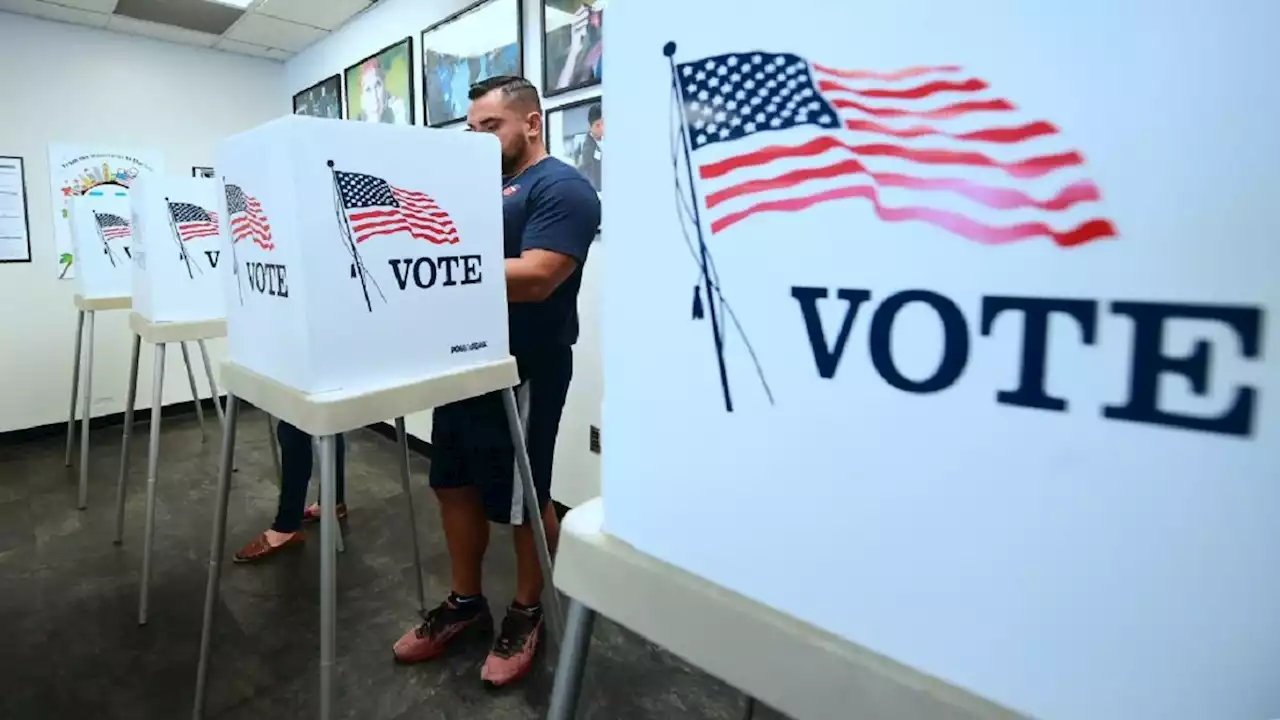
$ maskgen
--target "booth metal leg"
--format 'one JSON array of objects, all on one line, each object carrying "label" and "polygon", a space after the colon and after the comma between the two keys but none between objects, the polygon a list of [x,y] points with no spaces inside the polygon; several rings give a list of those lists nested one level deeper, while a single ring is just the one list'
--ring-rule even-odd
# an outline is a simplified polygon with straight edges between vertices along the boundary
[{"label": "booth metal leg", "polygon": [[207,580],[196,684],[193,720],[203,720],[207,699],[207,683],[215,607],[219,590],[221,565],[225,548],[226,526],[234,456],[239,399],[229,393],[227,399],[225,424],[222,440],[215,510],[212,528]]},{"label": "booth metal leg", "polygon": [[128,469],[129,452],[131,432],[133,425],[141,346],[141,336],[135,334],[133,337],[122,441],[121,457],[116,496],[116,530],[114,544],[122,545]]},{"label": "booth metal leg", "polygon": [[87,311],[87,341],[84,351],[85,356],[81,403],[82,414],[81,435],[81,463],[79,475],[78,509],[83,510],[87,508],[88,492],[90,422],[92,415],[92,382],[94,351],[95,321],[96,311]]},{"label": "booth metal leg", "polygon": [[564,617],[561,610],[559,595],[553,584],[553,562],[542,517],[542,507],[536,491],[514,388],[507,388],[502,392],[517,466],[522,484],[528,521],[533,529],[544,582],[545,616],[548,620],[552,636],[557,644],[563,639]]},{"label": "booth metal leg", "polygon": [[190,388],[203,443],[207,441],[207,435],[205,421],[204,412],[199,391],[186,342],[179,342],[184,363],[187,373]]},{"label": "booth metal leg", "polygon": [[426,600],[418,532],[416,522],[416,513],[411,492],[409,451],[405,418],[399,416],[395,422],[399,448],[398,453],[400,462],[402,486],[407,506],[409,523],[414,557],[416,586],[419,603],[419,614],[426,614]]},{"label": "booth metal leg", "polygon": [[581,602],[570,598],[564,640],[558,658],[548,716],[548,720],[573,720],[576,714],[596,613]]},{"label": "booth metal leg", "polygon": [[328,720],[332,717],[333,669],[335,656],[336,592],[336,543],[338,539],[338,524],[336,516],[336,436],[328,435],[320,438],[320,494],[321,516],[320,584],[320,720]]},{"label": "booth metal leg", "polygon": [[198,340],[197,342],[201,355],[215,410],[220,426],[225,429],[225,418],[221,398],[215,378],[206,345],[204,340]]},{"label": "booth metal leg", "polygon": [[153,376],[153,386],[150,421],[150,435],[149,439],[145,528],[144,533],[143,559],[140,583],[138,621],[139,625],[145,625],[147,620],[151,566],[154,533],[157,477],[162,411],[162,403],[166,346],[163,342],[155,345]]},{"label": "booth metal leg", "polygon": [[75,343],[70,407],[67,429],[65,460],[66,467],[71,467],[75,433],[76,408],[78,396],[82,354],[82,345],[85,320],[85,313],[82,309],[78,313]]},{"label": "booth metal leg", "polygon": [[[339,555],[345,553],[345,543],[341,524],[337,523],[336,508],[336,503],[332,508],[337,530],[336,545],[336,551]],[[322,460],[321,453],[322,452],[321,443],[322,438],[318,437],[313,437],[312,442],[313,453]],[[318,487],[317,492],[317,503],[320,507],[323,514],[325,506],[323,502],[322,489]],[[338,436],[335,435],[335,449]]]},{"label": "booth metal leg", "polygon": [[757,704],[755,698],[747,695],[744,709],[743,720],[753,720],[755,715],[755,710]]},{"label": "booth metal leg", "polygon": [[267,422],[270,445],[270,450],[274,474],[277,484],[282,484],[282,474],[279,443],[276,424],[278,420],[269,414],[264,413]]}]

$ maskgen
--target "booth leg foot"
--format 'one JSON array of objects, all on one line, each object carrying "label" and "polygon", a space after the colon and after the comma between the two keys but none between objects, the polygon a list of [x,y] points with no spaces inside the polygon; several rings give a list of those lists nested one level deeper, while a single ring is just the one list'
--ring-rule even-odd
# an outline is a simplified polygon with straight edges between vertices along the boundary
[{"label": "booth leg foot", "polygon": [[209,567],[204,606],[193,715],[193,720],[203,720],[207,697],[207,682],[215,606],[219,589],[222,558],[225,550],[226,524],[234,454],[238,402],[235,396],[229,394],[227,399],[226,420],[222,440],[216,501],[208,565]]},{"label": "booth leg foot", "polygon": [[548,720],[574,720],[582,688],[582,683],[589,651],[589,645],[596,616],[595,612],[577,600],[570,599],[564,637],[558,658],[548,716]]}]

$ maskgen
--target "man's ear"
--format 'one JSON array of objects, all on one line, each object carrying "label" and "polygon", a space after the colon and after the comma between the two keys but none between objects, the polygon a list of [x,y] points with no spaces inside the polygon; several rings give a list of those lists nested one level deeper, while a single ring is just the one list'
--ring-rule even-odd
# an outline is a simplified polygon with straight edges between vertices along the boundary
[{"label": "man's ear", "polygon": [[543,135],[543,120],[542,113],[536,111],[529,114],[528,119],[530,130],[540,137]]}]

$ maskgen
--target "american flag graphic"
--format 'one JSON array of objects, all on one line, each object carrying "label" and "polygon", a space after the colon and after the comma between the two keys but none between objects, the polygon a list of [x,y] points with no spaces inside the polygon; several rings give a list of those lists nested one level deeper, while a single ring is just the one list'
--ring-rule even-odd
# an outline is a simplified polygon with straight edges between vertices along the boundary
[{"label": "american flag graphic", "polygon": [[1084,159],[1050,122],[1024,116],[1010,100],[991,92],[986,82],[955,66],[920,66],[889,72],[834,69],[792,54],[747,52],[718,55],[676,65],[675,73],[703,217],[713,236],[757,214],[796,212],[823,203],[854,198],[869,203],[880,220],[891,222],[921,221],[978,244],[997,245],[1043,237],[1067,248],[1117,235],[1112,223],[1099,215],[1100,190],[1085,174]]},{"label": "american flag graphic", "polygon": [[258,200],[252,196],[247,194],[237,185],[227,184],[225,188],[229,221],[233,244],[248,238],[265,250],[272,250],[274,246],[269,222]]},{"label": "american flag graphic", "polygon": [[377,236],[406,232],[415,238],[437,244],[453,244],[459,241],[458,232],[450,216],[429,196],[424,193],[397,188],[381,178],[365,174],[339,171],[334,170],[334,174],[340,202],[349,222],[352,239],[358,244]]},{"label": "american flag graphic", "polygon": [[185,242],[204,237],[218,236],[219,232],[217,214],[190,203],[169,202],[169,209],[180,239]]},{"label": "american flag graphic", "polygon": [[101,232],[104,240],[115,240],[131,237],[131,228],[130,221],[123,218],[117,215],[108,213],[95,213],[96,220]]}]

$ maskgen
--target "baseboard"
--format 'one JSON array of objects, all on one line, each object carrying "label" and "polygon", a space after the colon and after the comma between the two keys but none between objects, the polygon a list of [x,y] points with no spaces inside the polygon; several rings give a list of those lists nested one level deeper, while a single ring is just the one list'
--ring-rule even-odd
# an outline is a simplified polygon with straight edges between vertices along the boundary
[{"label": "baseboard", "polygon": [[[66,421],[0,433],[0,445],[9,445],[56,436],[66,436]],[[124,411],[90,418],[90,430],[124,425]],[[194,401],[187,401],[163,406],[162,419],[195,413]],[[206,412],[206,419],[216,423],[216,411],[212,399],[202,399],[201,403]],[[135,423],[148,423],[151,415],[151,408],[134,410]],[[77,434],[82,421],[78,418],[76,422]]]},{"label": "baseboard", "polygon": [[[433,449],[431,443],[421,439],[409,433],[407,439],[409,448],[415,452],[430,459],[433,457]],[[371,430],[394,442],[398,441],[397,435],[394,424],[386,422],[381,422],[367,426],[367,429]]]}]

